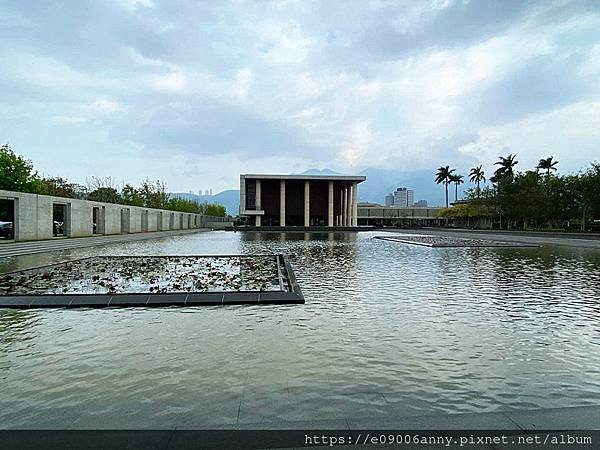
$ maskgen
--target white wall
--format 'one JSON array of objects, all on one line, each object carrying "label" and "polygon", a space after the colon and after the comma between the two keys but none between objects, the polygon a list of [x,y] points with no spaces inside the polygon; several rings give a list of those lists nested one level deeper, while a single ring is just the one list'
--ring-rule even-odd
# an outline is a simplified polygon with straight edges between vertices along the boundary
[{"label": "white wall", "polygon": [[[99,220],[98,231],[104,230],[104,234],[118,234],[124,232],[121,228],[121,209],[129,209],[129,233],[142,233],[142,211],[148,211],[148,231],[170,230],[170,216],[174,215],[174,225],[172,229],[201,228],[205,222],[202,215],[123,205],[18,192],[0,190],[0,199],[15,200],[15,239],[20,241],[48,239],[53,238],[53,204],[65,204],[67,209],[65,228],[70,237],[77,237],[92,236],[93,230],[92,220],[94,207],[100,208]],[[162,228],[158,223],[162,212]]]}]

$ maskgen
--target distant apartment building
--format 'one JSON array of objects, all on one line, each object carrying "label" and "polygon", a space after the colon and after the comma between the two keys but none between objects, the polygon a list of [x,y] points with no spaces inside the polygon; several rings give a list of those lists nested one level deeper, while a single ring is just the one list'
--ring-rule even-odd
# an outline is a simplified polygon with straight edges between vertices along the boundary
[{"label": "distant apartment building", "polygon": [[385,198],[385,206],[393,206],[394,204],[394,195],[390,193],[391,194],[386,195]]},{"label": "distant apartment building", "polygon": [[428,207],[428,204],[427,200],[420,200],[414,203],[415,208],[416,207]]},{"label": "distant apartment building", "polygon": [[413,206],[414,202],[414,191],[410,190],[405,187],[399,187],[392,193],[388,194],[385,198],[385,206],[409,207]]}]

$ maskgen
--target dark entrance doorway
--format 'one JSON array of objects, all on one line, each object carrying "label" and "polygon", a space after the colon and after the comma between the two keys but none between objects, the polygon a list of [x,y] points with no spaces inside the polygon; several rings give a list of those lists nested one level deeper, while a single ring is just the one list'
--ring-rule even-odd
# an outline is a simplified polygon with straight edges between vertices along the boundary
[{"label": "dark entrance doorway", "polygon": [[0,240],[14,240],[15,230],[15,200],[11,199],[0,199]]},{"label": "dark entrance doorway", "polygon": [[64,204],[55,203],[53,206],[53,237],[63,237],[68,236],[68,205]]}]

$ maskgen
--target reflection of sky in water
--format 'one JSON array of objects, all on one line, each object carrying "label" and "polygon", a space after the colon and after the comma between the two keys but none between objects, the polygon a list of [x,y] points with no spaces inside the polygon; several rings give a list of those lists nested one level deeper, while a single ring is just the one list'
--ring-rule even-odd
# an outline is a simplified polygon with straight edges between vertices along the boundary
[{"label": "reflection of sky in water", "polygon": [[5,426],[21,426],[28,423],[64,425],[86,414],[104,421],[111,414],[122,419],[123,427],[142,417],[144,426],[182,422],[182,414],[195,424],[225,422],[255,415],[267,419],[323,418],[391,414],[407,415],[583,405],[600,402],[600,251],[553,247],[520,249],[468,248],[429,248],[371,239],[374,234],[318,234],[253,234],[214,232],[17,258],[4,264],[3,271],[92,255],[282,253],[288,255],[307,301],[306,305],[209,307],[177,309],[59,310],[0,311],[0,376],[4,390],[0,402],[0,419]]}]

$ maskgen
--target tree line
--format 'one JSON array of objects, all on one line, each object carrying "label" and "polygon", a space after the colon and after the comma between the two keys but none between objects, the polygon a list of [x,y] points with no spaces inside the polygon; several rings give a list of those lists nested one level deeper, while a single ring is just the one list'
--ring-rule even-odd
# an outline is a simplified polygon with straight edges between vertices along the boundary
[{"label": "tree line", "polygon": [[92,177],[87,180],[85,185],[70,182],[60,177],[40,177],[31,161],[15,153],[10,146],[7,144],[0,146],[0,189],[5,190],[88,200],[176,211],[209,215],[222,217],[226,215],[226,208],[220,204],[199,203],[192,200],[175,197],[168,194],[166,184],[158,180],[154,182],[146,179],[137,187],[130,184],[124,184],[120,189],[111,177]]},{"label": "tree line", "polygon": [[[556,174],[559,163],[552,156],[540,159],[536,167],[523,172],[515,170],[517,165],[516,155],[501,156],[495,164],[497,167],[489,179],[491,185],[482,186],[486,181],[485,173],[481,165],[472,168],[469,174],[469,180],[475,187],[466,191],[467,198],[459,203],[457,189],[463,178],[448,166],[439,167],[434,181],[445,186],[446,194],[446,209],[441,212],[442,217],[452,218],[470,226],[476,226],[483,217],[500,228],[513,229],[577,229],[585,231],[595,224],[600,217],[600,164],[594,163],[578,173],[562,175]],[[455,205],[448,209],[448,186],[455,183]]]}]

